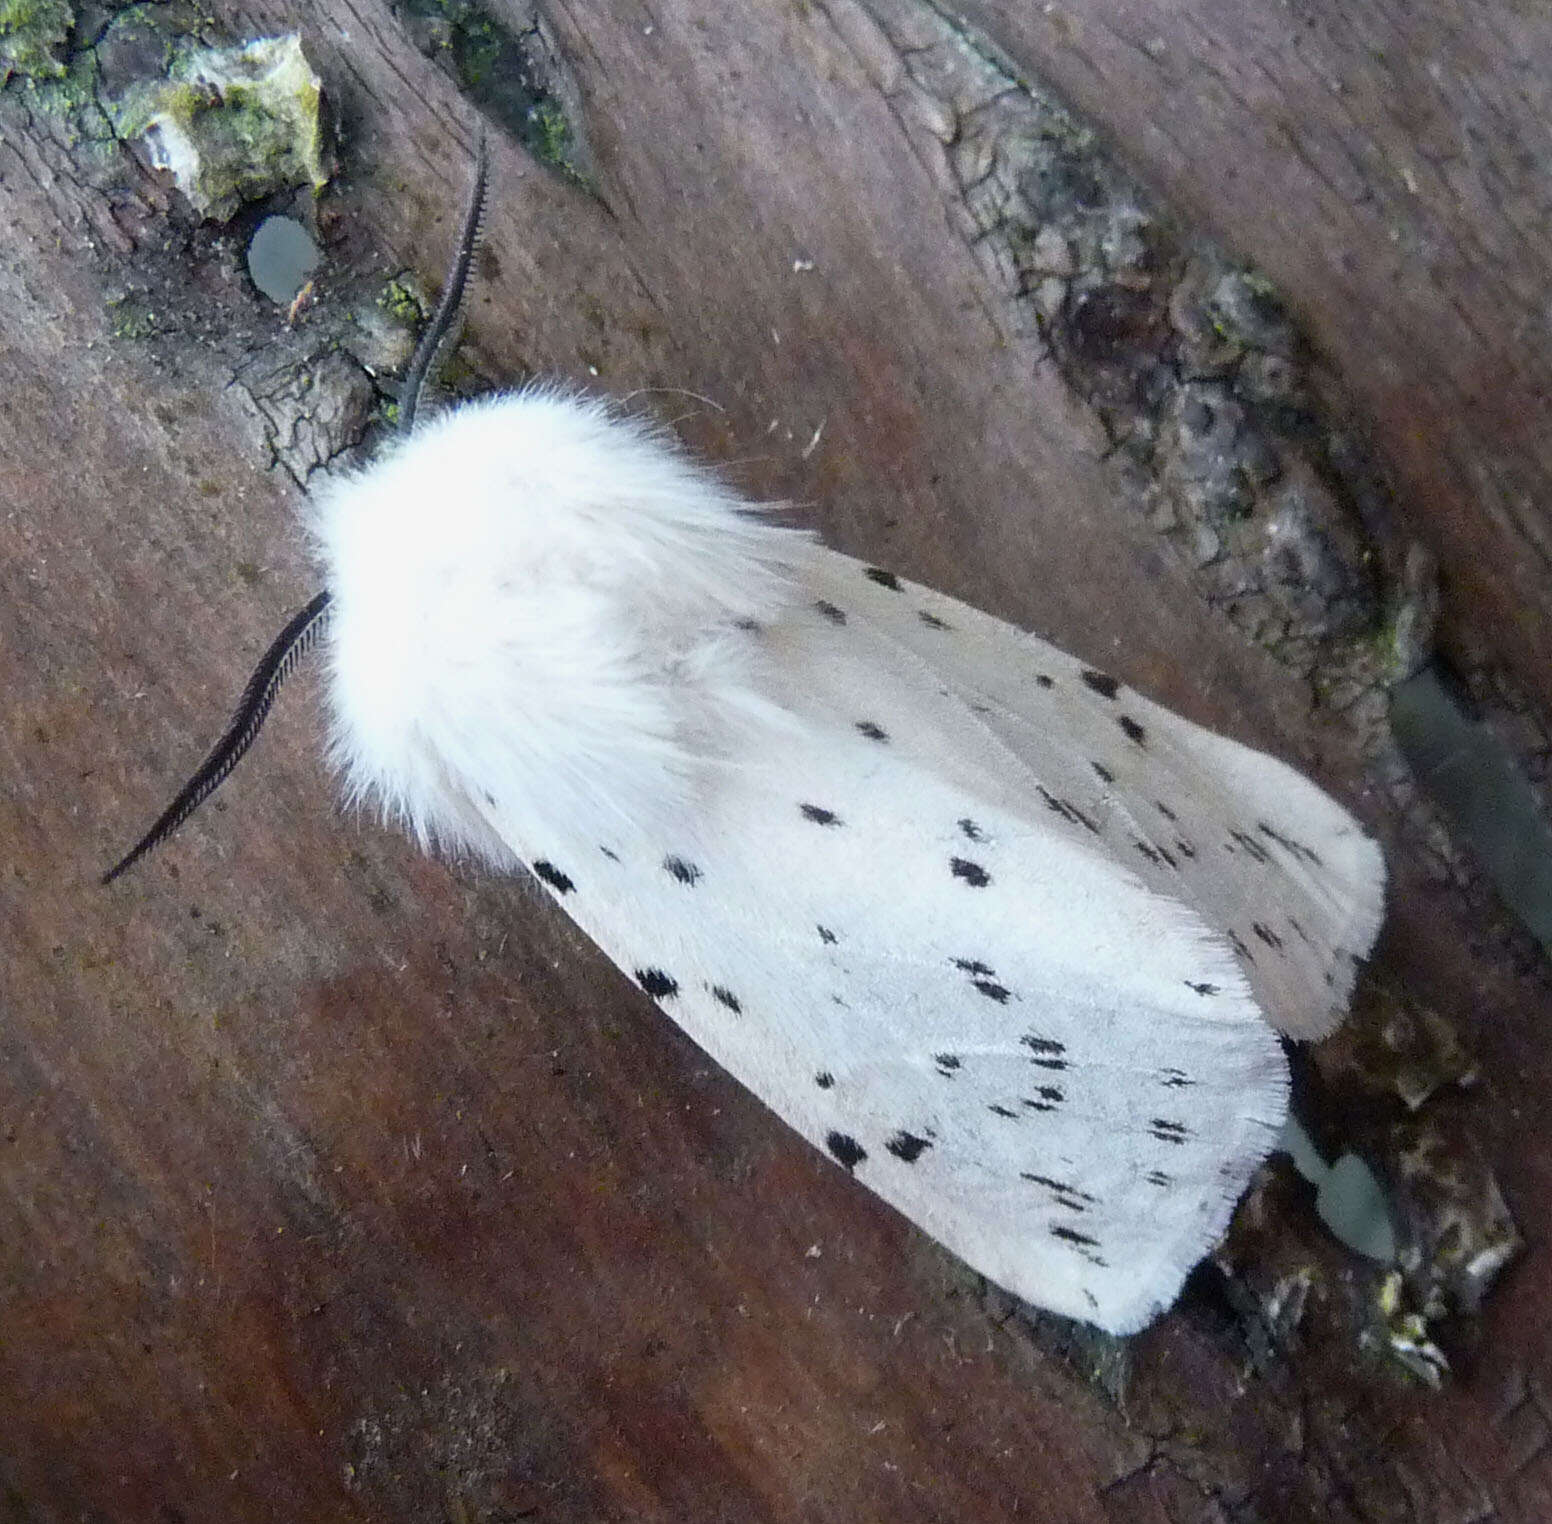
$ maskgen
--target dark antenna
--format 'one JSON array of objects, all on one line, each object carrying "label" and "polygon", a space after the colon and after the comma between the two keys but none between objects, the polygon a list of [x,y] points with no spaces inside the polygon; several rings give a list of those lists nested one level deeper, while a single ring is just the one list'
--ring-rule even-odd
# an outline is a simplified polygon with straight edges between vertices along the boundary
[{"label": "dark antenna", "polygon": [[[102,876],[102,885],[110,884],[173,834],[234,770],[254,741],[270,712],[283,682],[321,637],[331,616],[332,594],[323,589],[289,621],[268,648],[250,678],[227,729],[202,764],[155,823],[124,857]],[[441,300],[416,349],[401,389],[399,432],[406,435],[413,426],[424,382],[437,352],[456,319],[478,245],[488,177],[488,153],[483,126],[477,136],[475,176],[456,254],[448,272]]]},{"label": "dark antenna", "polygon": [[434,359],[457,317],[480,239],[488,175],[488,152],[485,134],[482,125],[477,134],[474,179],[456,252],[445,277],[442,295],[430,322],[421,337],[401,384],[398,427],[400,433],[407,434],[413,428],[423,386]]},{"label": "dark antenna", "polygon": [[273,704],[282,683],[320,636],[329,621],[330,593],[322,591],[297,613],[276,637],[251,676],[225,733],[169,806],[135,846],[101,878],[108,885],[170,836],[231,773],[256,737]]}]

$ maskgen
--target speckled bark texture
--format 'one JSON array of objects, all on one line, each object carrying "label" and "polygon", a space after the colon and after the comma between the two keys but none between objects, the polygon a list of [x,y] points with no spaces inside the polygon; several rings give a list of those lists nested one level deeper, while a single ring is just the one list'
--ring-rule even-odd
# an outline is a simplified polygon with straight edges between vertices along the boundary
[{"label": "speckled bark texture", "polygon": [[[1516,695],[1520,755],[1534,764],[1552,702],[1546,225],[1552,20],[1517,0],[1358,8],[1333,0],[1039,5],[872,0],[493,5],[513,38],[537,25],[565,113],[523,141],[566,145],[543,164],[492,116],[493,196],[460,365],[465,384],[557,373],[652,407],[755,496],[785,498],[834,544],[1035,629],[1167,704],[1312,771],[1382,835],[1393,867],[1392,917],[1351,1035],[1299,1060],[1300,1103],[1325,1146],[1360,1145],[1402,1201],[1411,1297],[1453,1369],[1437,1394],[1405,1375],[1388,1344],[1379,1272],[1329,1240],[1289,1170],[1267,1172],[1223,1253],[1173,1314],[1123,1348],[1028,1314],[985,1288],[742,1093],[530,887],[449,868],[334,803],[308,680],[297,681],[248,763],[171,846],[109,891],[95,883],[197,762],[266,641],[312,590],[297,518],[307,478],[370,440],[382,375],[404,357],[375,297],[406,268],[433,287],[459,220],[476,110],[382,0],[214,6],[223,40],[299,30],[338,125],[338,174],[314,214],[327,259],[295,324],[247,285],[239,255],[255,214],[203,228],[128,149],[17,75],[0,97],[0,1517],[12,1520],[617,1520],[1539,1521],[1552,1515],[1552,1280],[1541,1237],[1552,1203],[1547,970],[1410,787],[1384,738],[1381,633],[1404,616],[1414,543],[1441,567],[1443,647],[1474,681]],[[1456,1250],[1491,1238],[1502,1207],[1529,1241],[1476,1313]],[[1119,178],[1030,180],[1043,131],[1104,155]],[[1248,494],[1215,526],[1221,561],[1191,517],[1213,479]],[[109,82],[141,57],[121,29],[98,51]],[[1065,197],[1059,239],[1029,213]],[[1042,90],[1082,115],[1052,128]]]}]

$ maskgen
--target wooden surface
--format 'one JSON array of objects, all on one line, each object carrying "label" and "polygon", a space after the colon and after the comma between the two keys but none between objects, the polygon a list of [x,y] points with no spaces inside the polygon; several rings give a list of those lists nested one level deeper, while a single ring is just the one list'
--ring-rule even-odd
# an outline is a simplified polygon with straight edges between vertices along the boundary
[{"label": "wooden surface", "polygon": [[[1457,1371],[1440,1396],[1409,1387],[1356,1348],[1307,1335],[1266,1360],[1201,1296],[1114,1357],[1026,1323],[723,1077],[535,893],[440,865],[334,803],[305,678],[215,806],[132,879],[106,892],[94,882],[201,754],[266,639],[312,589],[298,526],[297,453],[273,432],[274,373],[332,365],[247,288],[232,248],[178,231],[161,188],[128,160],[106,175],[14,88],[0,106],[0,1090],[0,1494],[7,1519],[254,1520],[1540,1520],[1552,1514],[1552,1340],[1542,1228],[1552,1196],[1546,974],[1440,866],[1334,724],[1313,730],[1306,688],[1207,611],[1189,572],[1119,500],[1096,422],[1068,392],[964,240],[890,62],[898,6],[557,4],[548,15],[584,102],[596,195],[546,171],[500,136],[468,350],[488,378],[554,372],[646,398],[755,495],[786,498],[833,542],[1041,631],[1185,712],[1312,768],[1383,833],[1396,879],[1382,974],[1435,1005],[1476,1053],[1484,1080],[1452,1118],[1495,1170],[1530,1247],[1475,1318],[1442,1329]],[[1021,65],[1058,83],[1184,216],[1267,266],[1367,411],[1416,529],[1444,560],[1447,623],[1547,704],[1545,261],[1547,17],[1536,7],[1427,1],[1366,32],[1337,0],[1182,6],[969,7]],[[341,117],[341,175],[321,209],[331,257],[319,304],[444,261],[469,167],[472,113],[377,0],[216,7],[232,36],[299,28]],[[1350,1288],[1374,1279],[1323,1241],[1298,1201],[1272,1214],[1276,1238]],[[152,290],[164,331],[142,342],[114,333],[118,293]]]},{"label": "wooden surface", "polygon": [[1483,644],[1537,696],[1543,714],[1552,702],[1552,626],[1541,617],[1552,581],[1552,531],[1545,507],[1552,478],[1552,360],[1547,302],[1552,256],[1542,232],[1552,211],[1548,124],[1552,117],[1552,15],[1522,0],[1491,0],[1466,12],[1448,5],[1239,4],[1232,0],[1025,5],[1016,0],[972,0],[961,8],[1117,142],[1134,169],[1196,226],[1210,230],[1272,277],[1361,402],[1398,477],[1408,527],[1443,560],[1450,589],[1444,638],[1467,654]]}]

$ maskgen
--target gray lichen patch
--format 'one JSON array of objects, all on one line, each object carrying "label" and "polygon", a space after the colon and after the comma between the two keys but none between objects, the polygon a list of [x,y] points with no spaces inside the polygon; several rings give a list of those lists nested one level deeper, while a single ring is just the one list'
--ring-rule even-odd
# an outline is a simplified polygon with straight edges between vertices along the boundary
[{"label": "gray lichen patch", "polygon": [[[1355,1017],[1320,1045],[1320,1072],[1327,1085],[1340,1084],[1347,1093],[1362,1097],[1365,1109],[1378,1112],[1393,1111],[1396,1101],[1409,1113],[1416,1113],[1432,1099],[1472,1088],[1479,1080],[1478,1062],[1452,1025],[1436,1009],[1367,974],[1360,979]],[[1341,1142],[1340,1130],[1329,1142]]]},{"label": "gray lichen patch", "polygon": [[[1278,1359],[1299,1349],[1307,1364],[1352,1360],[1354,1354],[1409,1382],[1419,1381],[1437,1390],[1450,1374],[1450,1360],[1436,1339],[1435,1325],[1446,1310],[1438,1300],[1427,1296],[1401,1266],[1382,1264],[1377,1256],[1357,1259],[1320,1225],[1308,1209],[1311,1188],[1284,1158],[1275,1155],[1253,1185],[1213,1261],[1226,1278],[1224,1301],[1239,1315],[1246,1351],[1255,1366],[1268,1370]],[[1347,1171],[1358,1179],[1360,1203],[1377,1201],[1373,1177],[1350,1164]],[[1382,1227],[1372,1248],[1387,1248]]]},{"label": "gray lichen patch", "polygon": [[70,146],[82,182],[102,191],[125,183],[125,173],[117,138],[100,102],[100,73],[95,48],[75,47],[66,54],[64,70],[57,75],[28,78],[26,108],[37,117],[58,123],[60,138]]},{"label": "gray lichen patch", "polygon": [[397,322],[412,330],[430,316],[434,306],[414,271],[405,271],[387,280],[377,300],[379,307]]},{"label": "gray lichen patch", "polygon": [[[1415,1316],[1427,1323],[1452,1314],[1477,1312],[1496,1277],[1520,1249],[1522,1241],[1490,1167],[1467,1124],[1469,1097],[1481,1082],[1476,1059],[1450,1022],[1431,1006],[1397,990],[1372,973],[1360,979],[1354,1018],[1315,1053],[1307,1093],[1314,1103],[1317,1144],[1328,1153],[1352,1148],[1376,1166],[1396,1235],[1396,1261],[1405,1277],[1404,1313],[1398,1314],[1403,1346],[1418,1332],[1407,1320]],[[1372,1336],[1387,1347],[1392,1334],[1376,1323]]]},{"label": "gray lichen patch", "polygon": [[1324,373],[1271,282],[1185,230],[1111,159],[1097,135],[975,29],[942,9],[884,5],[879,21],[894,47],[887,93],[926,151],[939,156],[949,211],[1005,302],[1001,310],[1009,330],[1055,364],[1071,391],[1091,408],[1108,438],[1121,482],[1137,507],[1195,569],[1204,595],[1224,617],[1312,681],[1317,697],[1375,739],[1384,731],[1383,686],[1392,676],[1372,636],[1401,598],[1396,586],[1407,547],[1396,533],[1384,473],[1352,431],[1334,379]]},{"label": "gray lichen patch", "polygon": [[[1038,330],[1070,385],[1095,408],[1155,527],[1175,541],[1200,571],[1208,596],[1253,637],[1302,670],[1312,671],[1332,637],[1350,638],[1377,622],[1380,606],[1365,525],[1321,441],[1321,426],[1304,369],[1307,360],[1291,324],[1267,284],[1208,250],[1191,246],[1078,133],[1063,131],[1007,140],[1010,195],[1001,201],[991,231],[1027,220],[1036,237],[1012,240],[1021,282],[1040,274],[1034,293]],[[1022,248],[1033,254],[1054,227],[1075,255],[1075,269],[1053,289],[1053,275],[1023,265]],[[1030,94],[1025,110],[1055,116],[1060,109]],[[1002,98],[996,111],[1007,114],[1024,100]]]},{"label": "gray lichen patch", "polygon": [[1357,636],[1373,626],[1376,610],[1374,585],[1366,561],[1368,548],[1353,519],[1344,511],[1330,484],[1295,455],[1284,461],[1268,461],[1266,481],[1257,481],[1252,513],[1254,538],[1246,553],[1254,556],[1267,597],[1294,623],[1316,638]]},{"label": "gray lichen patch", "polygon": [[291,35],[253,40],[231,47],[191,47],[178,51],[164,77],[146,80],[129,89],[112,107],[113,126],[122,138],[143,138],[153,165],[166,170],[200,216],[225,221],[244,203],[302,183],[320,190],[328,178],[321,111],[321,81],[304,54],[299,36]]},{"label": "gray lichen patch", "polygon": [[350,308],[348,329],[341,342],[370,375],[377,376],[401,372],[411,359],[425,311],[424,303],[416,299],[411,290],[412,276],[399,276],[391,280],[377,293],[359,300]]},{"label": "gray lichen patch", "polygon": [[1427,1385],[1438,1389],[1451,1368],[1446,1353],[1435,1340],[1435,1327],[1454,1314],[1478,1312],[1491,1285],[1525,1246],[1493,1176],[1477,1150],[1457,1137],[1425,1122],[1411,1122],[1398,1130],[1392,1182],[1404,1240],[1398,1267],[1387,1273],[1375,1288],[1361,1343]]},{"label": "gray lichen patch", "polygon": [[1476,1312],[1499,1274],[1525,1246],[1489,1165],[1475,1145],[1427,1119],[1412,1119],[1398,1129],[1392,1160],[1394,1198],[1402,1220],[1405,1244],[1399,1260],[1415,1298],[1431,1318],[1450,1311]]},{"label": "gray lichen patch", "polygon": [[65,48],[75,21],[74,8],[65,0],[0,0],[0,85],[4,85],[14,74],[34,79],[57,79],[66,72]]},{"label": "gray lichen patch", "polygon": [[1371,1309],[1371,1321],[1362,1338],[1362,1344],[1435,1391],[1440,1388],[1450,1369],[1448,1358],[1431,1337],[1429,1313],[1417,1309],[1408,1296],[1405,1279],[1399,1271],[1392,1271],[1377,1286]]},{"label": "gray lichen patch", "polygon": [[[390,278],[379,290],[371,311],[364,304],[352,313],[355,334],[345,344],[372,374],[401,370],[410,358],[423,326],[437,305],[420,277],[413,270],[405,270]],[[468,398],[489,390],[489,378],[480,376],[461,346],[461,322],[438,348],[426,377],[428,405],[439,408],[451,397]],[[385,422],[397,423],[397,400],[384,404]],[[398,393],[397,383],[387,383],[383,389],[396,400]]]},{"label": "gray lichen patch", "polygon": [[136,342],[152,338],[158,331],[160,323],[156,306],[143,290],[126,289],[109,294],[105,303],[109,316],[109,331],[115,339],[128,342]]}]

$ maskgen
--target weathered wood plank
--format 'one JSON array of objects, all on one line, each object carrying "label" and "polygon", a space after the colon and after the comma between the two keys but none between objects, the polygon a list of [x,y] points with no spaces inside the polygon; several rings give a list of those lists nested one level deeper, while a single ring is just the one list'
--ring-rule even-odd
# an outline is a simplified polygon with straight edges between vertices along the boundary
[{"label": "weathered wood plank", "polygon": [[[705,1060],[537,895],[428,862],[374,824],[337,818],[304,683],[221,800],[136,878],[106,893],[93,880],[194,760],[268,635],[309,590],[293,483],[266,436],[255,377],[299,353],[223,251],[198,238],[163,253],[165,197],[140,171],[108,183],[12,91],[0,143],[0,664],[0,938],[7,960],[0,1038],[0,1483],[17,1518],[788,1519],[1542,1518],[1552,1509],[1546,1263],[1532,1255],[1452,1348],[1462,1376],[1440,1399],[1405,1390],[1349,1348],[1306,1341],[1272,1371],[1246,1377],[1243,1342],[1199,1303],[1135,1342],[1124,1410],[1115,1409],[934,1249],[811,1152]],[[1311,727],[1305,686],[1204,608],[1190,573],[1121,502],[1095,418],[1070,395],[952,217],[952,189],[890,82],[890,36],[844,6],[555,7],[551,18],[585,102],[596,198],[495,139],[495,191],[468,345],[489,378],[545,370],[651,399],[755,494],[786,497],[833,541],[1045,632],[1191,714],[1317,768],[1392,838],[1398,885],[1385,973],[1437,1002],[1479,1048],[1487,1085],[1467,1118],[1527,1227],[1552,1195],[1552,1150],[1535,1123],[1548,1080],[1545,980],[1520,966],[1364,783],[1356,737]],[[1467,519],[1458,480],[1531,404],[1535,351],[1472,276],[1486,211],[1326,191],[1273,123],[1256,136],[1226,107],[1159,149],[1142,84],[1171,78],[1143,47],[1107,91],[1050,42],[1051,17],[982,13],[1024,63],[1051,72],[1191,217],[1224,229],[1280,278],[1366,406],[1446,559],[1456,610],[1525,675],[1542,652],[1542,582],[1504,580],[1515,553],[1496,519]],[[471,110],[379,4],[273,4],[222,12],[235,36],[299,26],[342,116],[341,185],[324,199],[330,258],[318,302],[344,301],[372,271],[441,268],[467,169]],[[1366,63],[1349,53],[1340,96],[1263,42],[1284,12],[1265,5],[1202,54],[1220,74],[1255,51],[1301,132],[1362,138],[1372,118],[1347,104],[1399,70],[1430,79],[1427,29]],[[135,278],[184,293],[161,340],[116,337],[107,297]],[[1476,435],[1453,413],[1496,344],[1511,353],[1493,429]],[[1473,89],[1519,79],[1490,10],[1471,32]],[[1530,138],[1545,123],[1504,95],[1490,145]],[[1444,255],[1375,236],[1407,205]],[[1176,19],[1111,8],[1113,32],[1172,30]],[[1316,1229],[1290,1252],[1342,1270]],[[1392,249],[1386,279],[1342,247]],[[1532,470],[1544,430],[1503,457]]]}]

